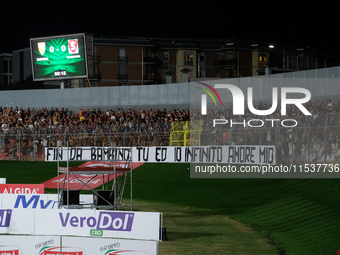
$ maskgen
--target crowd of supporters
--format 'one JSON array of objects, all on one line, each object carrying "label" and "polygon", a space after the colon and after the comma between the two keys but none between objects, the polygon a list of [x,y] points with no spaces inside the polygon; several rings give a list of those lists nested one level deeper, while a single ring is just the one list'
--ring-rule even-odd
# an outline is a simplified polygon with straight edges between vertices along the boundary
[{"label": "crowd of supporters", "polygon": [[139,111],[129,109],[125,111],[120,107],[117,112],[110,110],[103,111],[100,109],[94,109],[90,110],[80,109],[80,111],[75,113],[66,109],[51,108],[50,110],[44,108],[36,110],[33,108],[24,109],[16,107],[15,109],[11,108],[4,108],[0,107],[0,114],[1,132],[11,134],[15,134],[19,133],[26,134],[31,134],[33,133],[42,134],[85,133],[94,133],[137,132],[145,132],[162,131],[169,132],[171,129],[171,123],[178,120],[185,121],[190,118],[189,111],[182,111],[178,110],[168,111],[166,109],[148,110],[139,109]]},{"label": "crowd of supporters", "polygon": [[[116,111],[107,109],[81,109],[77,112],[70,111],[66,108],[36,109],[12,107],[0,107],[0,145],[3,153],[14,154],[18,153],[18,147],[23,155],[30,157],[43,150],[46,146],[72,146],[115,146],[170,146],[170,134],[174,123],[197,120],[203,120],[201,127],[191,129],[202,129],[202,133],[194,133],[200,136],[200,145],[229,144],[239,145],[243,144],[252,145],[275,145],[278,149],[279,153],[278,157],[285,161],[294,154],[301,155],[307,150],[306,154],[318,151],[319,157],[328,153],[337,151],[338,137],[340,130],[340,100],[334,103],[329,99],[322,101],[308,102],[303,105],[312,115],[306,116],[296,106],[288,105],[286,115],[282,117],[279,105],[273,113],[267,116],[256,116],[247,109],[244,116],[234,116],[232,107],[220,109],[209,109],[206,115],[201,115],[200,109],[183,110],[177,109],[169,111],[163,108],[159,109],[142,109],[136,110],[120,108]],[[295,128],[283,128],[281,122],[285,119],[295,119],[297,124]],[[227,119],[229,124],[213,126],[213,119]],[[265,110],[272,107],[259,101],[254,108],[261,110]],[[247,120],[257,119],[258,123],[253,121],[251,125],[258,125],[262,128],[250,128],[247,124]],[[230,125],[230,120],[240,124]],[[269,119],[274,119],[277,121],[264,121]],[[20,145],[18,146],[18,137],[20,137]],[[5,142],[4,137],[8,138]]]},{"label": "crowd of supporters", "polygon": [[[303,105],[312,115],[305,115],[299,108],[294,105],[288,105],[286,111],[286,115],[281,115],[280,105],[272,114],[261,116],[255,115],[246,108],[245,115],[239,116],[233,116],[233,107],[225,109],[212,109],[208,110],[207,115],[203,116],[203,131],[200,135],[201,140],[201,144],[208,144],[213,140],[214,144],[255,145],[275,145],[276,149],[278,162],[286,163],[295,161],[301,163],[314,160],[322,161],[333,160],[340,155],[340,147],[339,143],[340,133],[340,99],[335,104],[329,99],[322,101],[308,102]],[[266,110],[272,107],[259,101],[254,108],[260,110]],[[219,124],[213,129],[213,119],[224,119],[229,121],[225,124]],[[192,111],[191,120],[197,119],[201,118],[199,110]],[[250,126],[257,126],[262,128],[255,128]],[[231,120],[236,124],[231,125]]]},{"label": "crowd of supporters", "polygon": [[[168,111],[164,108],[147,110],[143,109],[136,111],[129,108],[125,111],[120,107],[118,111],[95,109],[90,110],[81,109],[77,112],[70,111],[66,108],[52,108],[48,110],[47,108],[36,109],[28,107],[28,109],[7,107],[0,107],[0,148],[5,149],[6,154],[18,153],[18,139],[20,136],[20,147],[24,155],[34,154],[41,150],[43,146],[66,146],[67,142],[71,146],[112,146],[116,143],[116,146],[165,146],[169,145],[169,138],[173,121],[187,121],[190,117],[189,111],[177,110]],[[5,142],[4,136],[8,138]]]}]

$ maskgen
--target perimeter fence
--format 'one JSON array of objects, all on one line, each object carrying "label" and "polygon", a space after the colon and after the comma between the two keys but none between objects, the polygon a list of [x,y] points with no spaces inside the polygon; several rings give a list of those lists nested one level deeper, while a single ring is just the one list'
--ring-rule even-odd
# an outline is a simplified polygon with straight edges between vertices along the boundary
[{"label": "perimeter fence", "polygon": [[[239,145],[272,145],[276,147],[276,153],[277,163],[287,164],[324,163],[339,161],[340,157],[340,145],[339,143],[340,125],[324,127],[318,126],[286,128],[285,127],[265,128],[226,128],[218,127],[214,129],[203,130],[200,134],[195,133],[193,137],[196,142],[192,142],[191,146]],[[44,153],[45,147],[64,147],[68,145],[71,147],[97,147],[105,146],[132,147],[171,146],[170,131],[163,132],[159,131],[149,132],[126,132],[100,133],[62,133],[56,134],[51,132],[44,134],[33,132],[29,134],[16,133],[18,134],[0,133],[0,160],[44,161],[45,157]],[[187,141],[185,145],[190,146],[190,141]]]}]

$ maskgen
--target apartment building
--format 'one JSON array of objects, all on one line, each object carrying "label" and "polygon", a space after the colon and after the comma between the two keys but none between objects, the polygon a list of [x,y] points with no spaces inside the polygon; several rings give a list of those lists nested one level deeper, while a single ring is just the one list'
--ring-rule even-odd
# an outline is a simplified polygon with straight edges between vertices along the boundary
[{"label": "apartment building", "polygon": [[13,76],[12,68],[12,64],[13,54],[6,53],[2,53],[1,55],[0,53],[0,85],[5,86],[7,86],[12,83],[12,74]]},{"label": "apartment building", "polygon": [[331,57],[328,53],[305,47],[297,47],[292,45],[276,44],[271,44],[267,42],[257,42],[234,39],[208,40],[173,38],[124,37],[117,36],[94,38],[95,60],[95,80],[90,83],[94,86],[119,86],[176,83],[186,82],[192,79],[203,78],[210,79],[221,78],[244,77],[263,75],[271,73],[278,73],[321,68],[332,66]]},{"label": "apartment building", "polygon": [[[76,79],[65,81],[65,88],[74,88],[92,86],[122,86],[179,83],[202,79],[213,79],[258,76],[273,73],[295,72],[295,71],[332,67],[332,58],[329,53],[308,47],[299,47],[289,44],[258,42],[247,40],[232,39],[208,40],[184,38],[159,38],[110,36],[94,38],[94,65],[90,67],[94,74],[94,78],[86,79]],[[26,48],[9,54],[0,54],[0,85],[6,85],[24,80],[32,74],[30,56],[30,49]],[[58,87],[58,80],[52,84]]]}]

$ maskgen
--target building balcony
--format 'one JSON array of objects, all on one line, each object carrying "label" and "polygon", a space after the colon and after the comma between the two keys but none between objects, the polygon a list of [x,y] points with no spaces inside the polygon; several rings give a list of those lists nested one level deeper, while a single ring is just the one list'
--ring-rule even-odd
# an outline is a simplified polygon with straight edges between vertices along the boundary
[{"label": "building balcony", "polygon": [[162,65],[162,60],[157,57],[144,57],[143,59],[143,63],[147,65],[155,65],[159,66]]},{"label": "building balcony", "polygon": [[193,60],[185,60],[184,63],[185,66],[193,66],[194,64]]},{"label": "building balcony", "polygon": [[128,81],[128,75],[126,74],[117,74],[117,80],[122,81],[120,82],[127,81]]},{"label": "building balcony", "polygon": [[265,69],[266,67],[270,68],[272,74],[276,73],[289,72],[293,72],[303,70],[309,70],[314,69],[321,68],[320,61],[319,59],[293,56],[287,56],[284,60],[284,61],[280,58],[274,60],[266,61],[259,62],[259,67],[258,72],[261,76],[265,74]]},{"label": "building balcony", "polygon": [[268,61],[259,61],[259,65],[260,67],[264,67],[264,68],[269,66],[270,64],[270,62]]},{"label": "building balcony", "polygon": [[120,64],[127,64],[128,62],[128,57],[122,56],[117,56],[117,62]]},{"label": "building balcony", "polygon": [[143,75],[144,83],[153,84],[162,84],[163,82],[163,78],[159,75],[150,74],[146,74],[144,76]]},{"label": "building balcony", "polygon": [[214,60],[214,67],[217,68],[229,69],[233,69],[237,67],[237,61],[238,60],[234,59],[227,60],[219,59],[218,58]]}]

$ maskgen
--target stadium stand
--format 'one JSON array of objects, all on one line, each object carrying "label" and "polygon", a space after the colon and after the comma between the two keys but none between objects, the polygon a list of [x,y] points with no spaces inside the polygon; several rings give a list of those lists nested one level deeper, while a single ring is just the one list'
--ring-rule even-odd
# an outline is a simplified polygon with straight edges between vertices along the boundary
[{"label": "stadium stand", "polygon": [[[237,117],[232,115],[232,108],[217,109],[209,109],[207,115],[201,116],[199,109],[183,110],[175,109],[171,111],[162,108],[146,110],[142,109],[136,110],[120,108],[116,111],[107,109],[81,109],[77,112],[70,111],[66,108],[37,109],[0,107],[0,160],[44,160],[44,147],[77,146],[139,146],[154,146],[217,145],[274,145],[277,149],[277,161],[283,163],[288,163],[292,162],[301,163],[312,161],[316,150],[319,162],[333,161],[340,157],[339,141],[340,121],[340,99],[335,104],[330,99],[322,101],[309,102],[304,105],[312,114],[312,116],[306,116],[296,107],[289,106],[283,119],[295,119],[299,125],[293,128],[287,128],[280,126],[280,121],[271,122],[264,119],[282,119],[279,108],[269,116],[255,116],[247,109],[245,120],[256,119],[263,120],[264,126],[260,128],[251,128],[241,125],[218,125],[214,129],[212,123],[213,119],[233,119],[237,122]],[[259,102],[255,107],[262,110],[270,108],[264,103]],[[200,141],[190,144],[189,140]],[[198,131],[190,134],[190,129]],[[198,128],[195,123],[200,123]],[[204,122],[192,122],[196,120]]]}]

